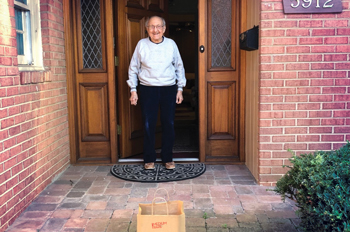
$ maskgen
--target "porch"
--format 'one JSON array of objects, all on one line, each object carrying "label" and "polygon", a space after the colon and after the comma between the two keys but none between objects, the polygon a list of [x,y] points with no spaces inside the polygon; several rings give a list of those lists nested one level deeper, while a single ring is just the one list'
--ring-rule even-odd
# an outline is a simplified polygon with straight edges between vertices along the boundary
[{"label": "porch", "polygon": [[72,231],[76,232],[89,231],[131,231],[136,231],[138,207],[139,203],[152,201],[156,188],[164,188],[168,190],[171,200],[182,200],[184,204],[186,217],[186,232],[225,231],[297,231],[298,219],[295,214],[296,208],[292,201],[282,202],[280,196],[270,191],[266,191],[267,187],[257,185],[247,167],[243,165],[207,165],[207,170],[203,175],[197,178],[178,182],[156,183],[145,183],[129,182],[116,178],[109,173],[110,166],[71,166],[56,180],[45,189],[14,222],[6,231],[11,232],[19,232]]}]

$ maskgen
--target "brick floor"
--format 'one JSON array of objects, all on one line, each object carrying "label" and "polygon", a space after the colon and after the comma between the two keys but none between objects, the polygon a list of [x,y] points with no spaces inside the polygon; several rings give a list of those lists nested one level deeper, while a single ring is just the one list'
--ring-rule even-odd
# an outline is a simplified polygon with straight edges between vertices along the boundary
[{"label": "brick floor", "polygon": [[[11,232],[43,232],[47,231],[54,232],[100,232],[135,232],[137,225],[138,203],[151,203],[157,189],[164,188],[168,190],[170,200],[183,200],[186,218],[186,232],[222,232],[287,231],[298,231],[297,227],[300,221],[295,214],[296,206],[290,201],[282,202],[280,197],[271,191],[266,191],[267,187],[257,186],[248,169],[243,165],[207,165],[207,170],[203,175],[197,178],[183,181],[163,183],[141,183],[124,181],[109,174],[110,166],[71,166],[54,182],[43,191],[15,221],[6,231]],[[167,198],[164,192],[160,191],[156,194]]]}]

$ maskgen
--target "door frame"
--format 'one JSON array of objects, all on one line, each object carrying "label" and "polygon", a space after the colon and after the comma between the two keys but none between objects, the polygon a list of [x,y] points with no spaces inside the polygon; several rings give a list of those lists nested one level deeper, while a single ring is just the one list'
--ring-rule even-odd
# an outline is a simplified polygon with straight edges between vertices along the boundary
[{"label": "door frame", "polygon": [[[70,158],[71,164],[77,164],[79,155],[78,142],[77,111],[75,104],[76,94],[75,71],[74,64],[73,22],[71,1],[64,0],[63,3],[65,51],[66,67],[67,92],[68,114],[70,153]],[[245,164],[245,105],[246,83],[246,52],[240,49],[239,56],[240,60],[239,64],[240,72],[240,83],[239,92],[240,99],[239,112],[239,154],[240,160],[237,164]],[[198,63],[198,83],[199,125],[199,162],[206,162],[206,133],[202,133],[207,130],[206,119],[207,121],[206,96],[206,89],[204,77],[200,67],[201,63]],[[117,115],[117,107],[114,99],[114,110],[110,110],[111,135],[111,163],[115,163],[118,162],[119,149],[117,139],[116,129]],[[240,33],[247,29],[247,24],[246,15],[247,5],[246,0],[239,0],[239,17]],[[201,20],[207,20],[207,8],[205,0],[198,0],[198,27],[205,27]],[[198,47],[202,44],[207,44],[206,38],[198,36]],[[113,23],[106,25],[111,36],[113,39]],[[116,98],[116,85],[110,85],[109,88]],[[113,83],[116,83],[115,68],[114,68]],[[113,7],[106,7],[105,10],[109,11],[113,11]],[[105,12],[109,15],[113,15],[113,12]],[[204,11],[204,14],[200,14],[200,11]],[[114,57],[110,60],[114,61]],[[109,3],[111,0],[107,0]],[[109,63],[108,65],[114,65]]]}]

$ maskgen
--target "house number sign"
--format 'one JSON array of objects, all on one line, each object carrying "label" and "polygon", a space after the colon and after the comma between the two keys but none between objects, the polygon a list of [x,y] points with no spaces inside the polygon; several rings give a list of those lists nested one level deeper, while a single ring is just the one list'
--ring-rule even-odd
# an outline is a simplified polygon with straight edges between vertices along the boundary
[{"label": "house number sign", "polygon": [[342,11],[342,5],[341,0],[283,0],[284,13],[337,13],[341,13]]}]

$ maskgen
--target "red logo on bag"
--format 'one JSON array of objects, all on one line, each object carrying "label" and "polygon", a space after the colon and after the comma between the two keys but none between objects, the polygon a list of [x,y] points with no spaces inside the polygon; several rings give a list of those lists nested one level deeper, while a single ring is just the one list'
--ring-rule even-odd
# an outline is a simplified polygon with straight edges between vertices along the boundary
[{"label": "red logo on bag", "polygon": [[152,229],[157,229],[162,228],[162,226],[167,224],[167,222],[154,222],[156,223],[152,223]]}]

